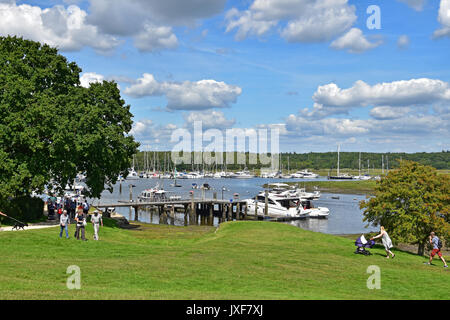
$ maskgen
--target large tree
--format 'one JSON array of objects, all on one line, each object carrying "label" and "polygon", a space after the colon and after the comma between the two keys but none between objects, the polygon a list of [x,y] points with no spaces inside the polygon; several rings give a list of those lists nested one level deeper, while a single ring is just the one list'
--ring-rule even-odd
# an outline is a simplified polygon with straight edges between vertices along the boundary
[{"label": "large tree", "polygon": [[439,174],[435,168],[410,161],[402,161],[398,169],[390,171],[388,175],[380,180],[377,184],[374,197],[361,202],[360,206],[364,211],[364,220],[375,225],[383,225],[388,231],[393,240],[418,245],[418,254],[423,255],[430,231],[434,231],[442,238],[449,240],[450,214],[450,177],[445,174]]},{"label": "large tree", "polygon": [[105,81],[101,83],[91,84],[90,88],[85,88],[80,85],[80,68],[73,62],[69,63],[65,57],[59,54],[57,49],[47,45],[14,37],[0,37],[0,198],[23,196],[29,195],[33,191],[42,191],[50,181],[56,186],[64,187],[68,183],[72,182],[79,172],[85,172],[87,176],[87,196],[98,197],[105,187],[115,183],[119,174],[125,172],[129,166],[132,155],[136,152],[138,146],[133,137],[128,135],[132,127],[132,116],[129,106],[122,100],[116,83]]}]

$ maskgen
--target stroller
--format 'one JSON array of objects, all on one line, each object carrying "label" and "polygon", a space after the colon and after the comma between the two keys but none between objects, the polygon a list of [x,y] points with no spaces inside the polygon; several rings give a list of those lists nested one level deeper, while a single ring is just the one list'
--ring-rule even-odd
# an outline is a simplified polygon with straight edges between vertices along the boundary
[{"label": "stroller", "polygon": [[366,248],[371,248],[375,245],[375,241],[373,240],[371,240],[367,241],[364,236],[363,234],[362,236],[358,238],[355,242],[355,246],[357,246],[357,248],[355,252],[354,253],[356,254],[371,255],[370,251],[366,250]]}]

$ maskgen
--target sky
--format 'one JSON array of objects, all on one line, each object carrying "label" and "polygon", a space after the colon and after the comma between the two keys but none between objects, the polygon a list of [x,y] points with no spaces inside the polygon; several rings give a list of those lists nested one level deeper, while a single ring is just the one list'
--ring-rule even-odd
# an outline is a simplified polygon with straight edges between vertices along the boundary
[{"label": "sky", "polygon": [[134,116],[134,125],[131,132],[141,144],[141,150],[171,150],[175,144],[169,140],[176,129],[192,130],[194,121],[202,120],[203,129],[238,130],[249,135],[262,129],[279,129],[280,152],[335,152],[338,144],[342,151],[383,152],[433,152],[450,149],[450,0],[225,0],[63,0],[29,1],[0,0],[0,36],[16,35],[58,47],[61,53],[82,68],[81,84],[85,86],[97,81],[116,81]]}]

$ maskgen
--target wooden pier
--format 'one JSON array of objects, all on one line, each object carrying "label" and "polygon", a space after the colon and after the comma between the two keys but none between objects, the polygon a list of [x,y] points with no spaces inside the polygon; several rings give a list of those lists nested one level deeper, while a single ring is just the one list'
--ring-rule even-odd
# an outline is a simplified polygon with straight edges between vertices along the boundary
[{"label": "wooden pier", "polygon": [[161,223],[166,224],[169,216],[172,222],[174,221],[175,213],[183,213],[184,217],[185,225],[199,224],[206,225],[213,225],[214,221],[214,217],[217,217],[220,223],[227,221],[238,220],[242,220],[247,218],[248,212],[247,203],[242,200],[235,200],[231,201],[214,199],[193,199],[158,201],[140,202],[121,202],[95,205],[98,209],[117,208],[122,208],[127,207],[134,210],[134,220],[139,222],[139,209],[146,209],[154,210],[159,216]]},{"label": "wooden pier", "polygon": [[271,215],[267,214],[268,210],[268,194],[266,191],[266,196],[265,207],[263,211],[266,214],[260,214],[256,207],[254,212],[249,212],[247,202],[236,198],[229,200],[218,200],[215,192],[213,199],[196,199],[192,193],[190,199],[171,200],[167,199],[163,200],[147,201],[134,201],[130,190],[130,201],[118,201],[117,203],[99,204],[95,206],[100,209],[130,207],[130,220],[132,215],[132,209],[134,209],[134,221],[139,221],[139,209],[152,210],[158,214],[160,223],[167,224],[169,218],[174,225],[175,214],[181,212],[184,216],[184,225],[214,225],[214,217],[218,218],[219,223],[236,220],[254,220],[287,221],[296,220],[300,218]]}]

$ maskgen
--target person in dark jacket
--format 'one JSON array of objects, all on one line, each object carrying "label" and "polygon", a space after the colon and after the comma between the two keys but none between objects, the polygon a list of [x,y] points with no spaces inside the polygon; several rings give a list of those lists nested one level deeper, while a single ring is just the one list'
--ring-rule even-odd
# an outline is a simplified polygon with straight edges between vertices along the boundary
[{"label": "person in dark jacket", "polygon": [[75,236],[79,241],[80,237],[80,233],[81,233],[81,237],[83,241],[86,241],[85,234],[85,227],[87,223],[86,221],[87,217],[83,212],[83,210],[79,210],[78,213],[75,218],[76,222],[76,231]]}]

